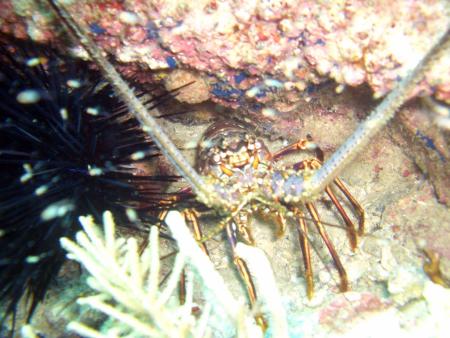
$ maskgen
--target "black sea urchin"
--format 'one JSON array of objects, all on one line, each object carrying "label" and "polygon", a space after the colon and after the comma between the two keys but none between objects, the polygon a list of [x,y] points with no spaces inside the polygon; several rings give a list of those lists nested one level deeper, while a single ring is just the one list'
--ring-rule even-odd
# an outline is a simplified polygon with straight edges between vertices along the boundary
[{"label": "black sea urchin", "polygon": [[[110,86],[101,80],[99,75],[88,63],[62,56],[50,48],[27,44],[2,38],[0,43],[0,186],[0,301],[7,315],[12,315],[14,320],[18,303],[24,294],[29,298],[28,309],[28,320],[44,296],[50,282],[58,272],[64,260],[64,253],[59,245],[59,237],[73,237],[78,228],[78,216],[86,214],[98,215],[105,209],[112,210],[121,223],[141,224],[149,218],[147,211],[158,206],[162,195],[163,182],[177,178],[173,176],[154,176],[149,163],[158,153],[156,146],[140,129],[138,123],[115,96]],[[150,104],[154,105],[168,96],[160,96]]]}]

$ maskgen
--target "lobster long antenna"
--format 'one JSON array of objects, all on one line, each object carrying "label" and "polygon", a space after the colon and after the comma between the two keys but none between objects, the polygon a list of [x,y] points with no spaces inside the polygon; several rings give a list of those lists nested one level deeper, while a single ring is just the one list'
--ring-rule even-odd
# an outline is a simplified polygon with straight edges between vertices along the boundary
[{"label": "lobster long antenna", "polygon": [[103,54],[103,52],[93,41],[89,36],[88,31],[82,23],[76,23],[62,3],[54,0],[47,0],[47,2],[56,15],[63,23],[68,32],[80,43],[99,67],[103,75],[113,88],[117,96],[129,107],[130,111],[140,123],[144,132],[148,133],[162,152],[176,168],[181,175],[189,182],[198,199],[208,206],[213,206],[220,209],[228,204],[213,191],[208,189],[208,186],[200,175],[194,170],[190,164],[169,138],[153,117],[149,114],[147,109],[144,105],[135,95],[133,91]]},{"label": "lobster long antenna", "polygon": [[446,29],[435,42],[433,46],[410,73],[398,85],[375,109],[366,120],[361,123],[354,132],[326,161],[323,166],[314,173],[311,178],[305,182],[305,189],[304,193],[310,197],[316,196],[325,189],[325,188],[356,155],[360,150],[364,148],[378,131],[384,127],[394,116],[396,112],[402,105],[414,89],[437,60],[438,60],[447,52],[450,47],[450,25]]}]

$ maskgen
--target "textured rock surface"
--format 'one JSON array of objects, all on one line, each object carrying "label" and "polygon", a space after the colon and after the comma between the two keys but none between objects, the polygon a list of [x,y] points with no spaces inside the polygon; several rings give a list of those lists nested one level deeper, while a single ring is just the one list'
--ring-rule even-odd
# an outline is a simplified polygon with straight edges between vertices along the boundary
[{"label": "textured rock surface", "polygon": [[[134,0],[130,1],[65,1],[78,20],[86,22],[99,45],[124,64],[137,63],[145,70],[193,69],[201,73],[210,86],[210,97],[214,100],[233,106],[256,101],[261,102],[279,101],[280,96],[288,100],[293,93],[311,91],[311,87],[332,78],[338,85],[339,92],[345,86],[355,86],[366,83],[373,89],[375,96],[379,97],[387,93],[427,51],[434,36],[448,25],[449,9],[446,0],[410,1],[406,0],[393,2],[360,0],[324,2],[308,1],[226,1],[206,0],[193,2],[180,0],[166,1],[155,0],[149,1]],[[42,4],[21,0],[3,1],[0,16],[1,30],[22,37],[29,36],[39,41],[57,40],[59,29],[53,29],[54,21]],[[415,94],[434,94],[441,100],[450,101],[450,57],[446,57],[430,73]],[[273,90],[281,93],[272,95]]]},{"label": "textured rock surface", "polygon": [[[372,143],[341,175],[354,195],[364,207],[367,213],[366,234],[360,239],[357,253],[351,253],[344,225],[330,204],[324,199],[317,202],[323,222],[330,224],[327,229],[347,270],[351,287],[351,293],[340,294],[338,290],[339,279],[324,244],[312,226],[313,266],[315,285],[315,295],[311,302],[307,300],[301,255],[295,227],[290,227],[284,238],[275,240],[274,224],[257,218],[252,222],[257,243],[267,254],[272,264],[288,315],[291,335],[295,336],[312,334],[322,337],[374,337],[386,333],[394,333],[399,336],[438,337],[448,329],[439,314],[444,304],[439,301],[448,297],[449,291],[431,284],[422,267],[426,259],[422,252],[424,247],[439,253],[442,257],[441,267],[446,278],[450,276],[450,254],[447,243],[450,238],[450,214],[446,206],[438,202],[433,186],[415,162],[415,157],[411,155],[411,140],[398,131],[398,121],[393,122]],[[275,129],[281,134],[286,131],[284,139],[291,141],[310,133],[328,156],[352,132],[359,120],[371,108],[370,93],[363,91],[348,91],[336,96],[331,85],[317,92],[309,103],[304,103],[303,110],[296,119],[286,120],[280,118]],[[208,244],[213,262],[229,284],[236,297],[245,298],[245,290],[230,259],[229,247],[223,237],[219,236]],[[187,139],[191,143],[197,142],[208,124],[186,125],[181,122],[164,121],[164,127],[179,146],[185,148]],[[278,137],[273,141],[266,141],[272,151],[282,147],[282,139]],[[47,331],[49,322],[60,323],[49,332],[57,332],[61,322],[47,318],[44,323]],[[195,151],[186,149],[185,153],[193,162]],[[215,224],[205,223],[205,231],[211,230]],[[431,300],[423,295],[431,292]],[[37,322],[43,318],[36,316]]]},{"label": "textured rock surface", "polygon": [[[256,123],[256,128],[265,136],[272,151],[281,148],[283,141],[292,142],[310,133],[328,156],[345,140],[376,103],[371,97],[385,94],[426,51],[432,36],[445,26],[448,15],[445,1],[405,1],[392,3],[363,1],[341,2],[319,5],[311,1],[248,1],[244,3],[229,1],[106,1],[98,2],[66,1],[79,20],[83,20],[89,24],[98,44],[117,59],[124,74],[144,82],[170,79],[173,69],[190,72],[205,83],[193,103],[207,98],[233,108],[238,118]],[[352,253],[341,221],[329,203],[318,202],[323,220],[333,225],[327,228],[349,274],[352,293],[338,294],[338,278],[321,239],[316,236],[313,243],[321,259],[314,254],[315,298],[307,301],[300,252],[296,231],[290,228],[284,239],[275,240],[273,225],[258,219],[253,221],[258,246],[264,249],[271,260],[289,317],[292,336],[306,335],[325,336],[379,336],[383,333],[400,336],[437,337],[448,330],[439,314],[444,311],[449,292],[430,283],[422,268],[425,259],[421,248],[432,249],[442,255],[442,269],[445,277],[450,278],[450,213],[445,203],[449,204],[449,134],[432,126],[430,114],[418,101],[414,101],[384,130],[372,142],[341,175],[367,212],[367,228],[356,253]],[[43,8],[26,1],[6,1],[0,6],[1,30],[23,37],[27,34],[38,40],[57,40],[50,27],[52,21]],[[176,122],[161,121],[169,134],[182,149],[197,143],[207,125],[199,122],[229,117],[220,106],[208,110],[207,119],[197,119],[190,114]],[[213,260],[230,284],[237,297],[245,297],[245,292],[230,261],[229,249],[224,241],[212,241],[209,245]],[[450,58],[446,57],[427,78],[415,94],[434,92],[441,100],[450,100]],[[34,322],[45,332],[61,332],[62,323],[37,315]],[[188,149],[185,154],[194,161],[194,151]],[[355,89],[340,87],[359,85],[366,84]],[[337,83],[322,83],[333,78]]]}]

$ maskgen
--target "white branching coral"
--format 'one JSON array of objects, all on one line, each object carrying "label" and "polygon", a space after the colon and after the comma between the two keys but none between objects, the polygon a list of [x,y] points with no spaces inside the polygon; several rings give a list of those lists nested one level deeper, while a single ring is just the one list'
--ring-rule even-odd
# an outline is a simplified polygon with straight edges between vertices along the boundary
[{"label": "white branching coral", "polygon": [[69,323],[69,329],[85,337],[176,337],[195,336],[195,319],[182,307],[175,308],[167,301],[174,290],[184,264],[183,256],[178,256],[166,289],[158,291],[159,275],[158,229],[153,226],[150,232],[150,246],[139,256],[137,241],[133,238],[115,238],[115,225],[111,212],[105,212],[103,216],[104,233],[95,225],[92,216],[79,217],[84,230],[77,233],[75,243],[66,238],[61,238],[61,244],[68,252],[68,257],[79,262],[86,268],[90,275],[87,281],[89,286],[98,293],[89,297],[79,298],[78,303],[86,305],[107,315],[114,322],[106,332],[101,332],[78,322]]},{"label": "white branching coral", "polygon": [[[171,273],[163,289],[159,288],[160,259],[159,254],[159,235],[157,226],[151,228],[148,248],[139,256],[137,241],[133,238],[115,238],[115,225],[111,212],[105,212],[103,216],[103,233],[90,216],[79,217],[84,230],[77,233],[76,243],[66,238],[61,238],[61,244],[68,253],[68,257],[81,263],[90,275],[87,280],[88,285],[96,292],[93,296],[79,298],[78,302],[108,316],[108,325],[102,325],[100,330],[79,322],[71,322],[68,328],[84,337],[100,338],[113,337],[207,337],[214,335],[210,323],[212,317],[224,317],[234,332],[230,334],[242,337],[262,337],[261,329],[256,326],[250,313],[243,304],[238,303],[231,295],[221,277],[213,267],[212,263],[201,251],[189,232],[180,213],[170,212],[167,221],[170,228],[176,228],[174,236],[177,240],[181,230],[183,239]],[[193,294],[193,284],[199,279],[207,304],[202,305],[202,314],[200,318],[192,316]],[[179,306],[176,297],[172,297],[177,287],[180,273],[186,270],[187,282],[186,303]],[[194,246],[189,248],[189,255],[185,252],[186,244]]]}]

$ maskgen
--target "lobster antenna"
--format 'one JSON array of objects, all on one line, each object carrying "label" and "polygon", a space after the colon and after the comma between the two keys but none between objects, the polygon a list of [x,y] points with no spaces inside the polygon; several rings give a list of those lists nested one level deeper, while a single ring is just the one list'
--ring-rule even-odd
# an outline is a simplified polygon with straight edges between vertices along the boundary
[{"label": "lobster antenna", "polygon": [[117,96],[129,107],[130,111],[140,123],[144,132],[148,133],[162,152],[176,168],[181,175],[188,181],[199,200],[208,206],[222,209],[227,205],[226,201],[215,193],[212,189],[209,189],[203,178],[194,170],[190,164],[169,138],[153,117],[148,113],[147,109],[143,104],[136,96],[133,91],[103,54],[103,52],[93,41],[89,36],[88,31],[82,23],[78,24],[65,8],[63,4],[58,1],[52,0],[47,0],[47,2],[56,15],[62,22],[67,30],[84,48],[96,63],[103,75],[113,88]]},{"label": "lobster antenna", "polygon": [[347,164],[355,157],[358,152],[366,146],[376,133],[389,122],[411,93],[412,89],[416,87],[437,60],[438,60],[447,52],[450,47],[450,26],[447,26],[445,31],[435,41],[433,46],[410,73],[398,85],[373,111],[357,128],[354,132],[326,161],[321,168],[316,171],[305,183],[305,189],[303,194],[307,197],[312,197],[323,191]]}]

